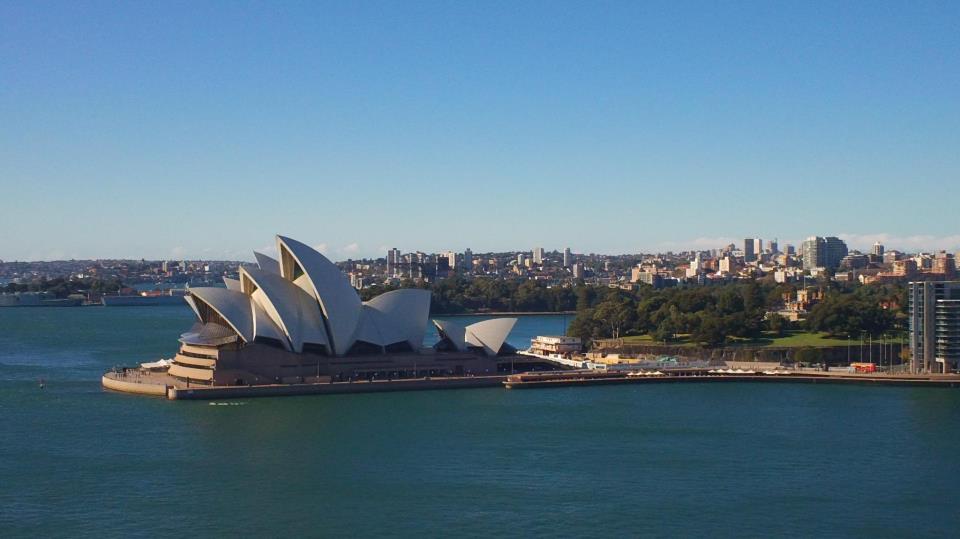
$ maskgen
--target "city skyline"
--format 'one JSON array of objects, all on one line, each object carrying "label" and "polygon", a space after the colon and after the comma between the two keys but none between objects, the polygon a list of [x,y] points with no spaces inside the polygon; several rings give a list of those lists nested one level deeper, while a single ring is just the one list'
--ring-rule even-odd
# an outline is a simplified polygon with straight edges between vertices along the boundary
[{"label": "city skyline", "polygon": [[[429,249],[411,244],[410,248],[398,248],[394,246],[380,246],[375,250],[362,249],[357,243],[335,248],[326,243],[316,243],[310,246],[335,261],[371,259],[387,259],[390,251],[396,249],[399,253],[406,254],[420,252],[433,255],[463,254],[466,249],[476,254],[493,253],[528,253],[532,259],[535,249],[542,249],[544,253],[555,253],[562,256],[565,248],[578,255],[620,256],[717,251],[729,245],[735,245],[737,250],[743,250],[746,239],[760,240],[767,251],[770,242],[775,241],[781,253],[788,246],[799,251],[802,245],[810,236],[794,240],[760,237],[741,239],[723,236],[714,238],[699,238],[686,242],[663,242],[661,249],[639,250],[624,252],[603,252],[598,250],[536,245],[532,247],[517,246],[500,249],[481,250],[469,247]],[[960,253],[960,235],[940,238],[931,236],[900,237],[887,234],[864,235],[836,234],[838,238],[844,241],[851,251],[870,252],[877,243],[889,251],[896,251],[904,253],[925,253],[932,254],[938,252]],[[206,260],[256,262],[254,255],[214,249],[204,249],[196,256],[191,256],[187,251],[176,248],[165,256],[135,256],[127,255],[105,256],[67,256],[60,252],[53,252],[46,258],[3,258],[0,252],[0,262],[44,262],[74,260]],[[260,247],[255,251],[273,256],[277,255],[275,246],[267,244]]]},{"label": "city skyline", "polygon": [[6,204],[0,215],[0,260],[98,258],[245,259],[250,244],[267,244],[275,231],[303,239],[335,259],[384,256],[386,249],[503,251],[536,247],[611,254],[708,249],[758,236],[796,245],[809,235],[837,236],[863,251],[878,239],[891,249],[957,251],[960,237],[949,211],[934,211],[960,196],[960,101],[960,5],[954,3],[772,6],[767,3],[585,6],[568,3],[483,4],[324,4],[293,6],[206,4],[187,9],[134,4],[62,3],[51,6],[11,2],[0,5],[0,118],[0,184]]},{"label": "city skyline", "polygon": [[[451,255],[462,256],[465,251],[475,254],[493,254],[522,253],[532,260],[537,260],[536,251],[541,250],[543,254],[556,254],[562,258],[565,250],[575,255],[618,256],[653,255],[673,253],[718,252],[731,245],[738,251],[743,252],[746,240],[762,242],[764,252],[770,252],[769,246],[771,241],[778,245],[776,252],[785,252],[788,248],[798,253],[802,250],[804,242],[816,236],[810,236],[799,240],[765,239],[761,237],[736,239],[727,237],[713,238],[699,238],[687,243],[685,247],[665,247],[659,250],[640,250],[629,252],[603,252],[587,249],[580,250],[567,247],[547,247],[541,246],[485,250],[473,249],[469,246],[453,249],[448,248],[430,249],[414,246],[402,249],[395,247],[380,246],[380,251],[367,254],[356,245],[332,249],[325,243],[310,245],[314,249],[335,261],[384,259],[390,262],[391,252],[396,251],[397,256],[418,253],[447,257]],[[960,253],[960,238],[923,236],[902,238],[886,234],[863,236],[840,234],[835,237],[843,241],[850,250],[865,253],[873,252],[878,245],[887,251],[894,251],[906,254],[935,254],[939,252]],[[217,256],[213,249],[207,249],[199,256],[188,256],[183,252],[158,257],[140,256],[109,256],[103,257],[75,256],[35,259],[0,258],[0,262],[50,262],[74,260],[139,260],[162,261],[193,260],[257,262],[253,254],[242,254],[233,258]],[[277,256],[276,246],[264,244],[255,251],[271,256]],[[948,248],[936,246],[953,244],[958,247]]]}]

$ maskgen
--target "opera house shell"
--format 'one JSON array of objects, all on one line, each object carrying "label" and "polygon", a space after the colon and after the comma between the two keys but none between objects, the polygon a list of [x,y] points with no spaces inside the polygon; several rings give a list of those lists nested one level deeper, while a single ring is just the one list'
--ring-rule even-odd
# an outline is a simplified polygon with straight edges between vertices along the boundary
[{"label": "opera house shell", "polygon": [[194,326],[180,337],[181,347],[167,373],[182,380],[200,384],[227,385],[337,381],[380,375],[395,376],[431,376],[497,372],[497,357],[516,352],[505,341],[516,319],[493,319],[464,327],[451,322],[434,321],[441,338],[436,347],[423,349],[423,340],[428,326],[431,296],[427,289],[402,289],[386,292],[364,303],[339,268],[318,251],[289,237],[276,236],[278,260],[256,252],[257,266],[241,266],[238,279],[224,278],[226,287],[191,288],[186,300],[198,318]]}]

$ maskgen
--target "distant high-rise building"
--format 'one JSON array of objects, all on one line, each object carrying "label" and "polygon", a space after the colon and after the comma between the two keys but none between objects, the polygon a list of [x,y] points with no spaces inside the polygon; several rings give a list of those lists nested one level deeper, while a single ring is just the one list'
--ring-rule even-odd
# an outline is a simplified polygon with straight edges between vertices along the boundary
[{"label": "distant high-rise building", "polygon": [[452,251],[448,251],[443,255],[447,258],[449,269],[455,270],[457,266],[456,262],[457,260],[457,254]]},{"label": "distant high-rise building", "polygon": [[943,274],[944,278],[950,279],[954,277],[956,273],[956,263],[953,255],[944,251],[940,251],[935,257],[931,269],[933,273]]},{"label": "distant high-rise building", "polygon": [[796,253],[795,246],[791,244],[786,244],[784,250],[787,255],[795,255]]},{"label": "distant high-rise building", "polygon": [[572,262],[572,256],[571,251],[569,247],[566,247],[563,252],[563,267],[570,267]]},{"label": "distant high-rise building", "polygon": [[914,373],[946,373],[955,370],[960,362],[960,281],[910,282],[908,291],[911,367]]},{"label": "distant high-rise building", "polygon": [[468,272],[472,271],[473,267],[473,254],[470,248],[466,248],[463,254],[463,264],[465,268]]},{"label": "distant high-rise building", "polygon": [[743,240],[743,258],[744,262],[752,262],[757,259],[756,243],[754,243],[754,238],[747,238]]},{"label": "distant high-rise building", "polygon": [[805,240],[801,245],[802,251],[804,269],[811,269],[819,267],[822,267],[822,254],[823,250],[821,246],[823,238],[812,236]]},{"label": "distant high-rise building", "polygon": [[687,272],[687,277],[695,276],[703,271],[702,253],[698,251],[695,254],[693,261],[691,261],[690,266]]},{"label": "distant high-rise building", "polygon": [[825,267],[829,269],[835,269],[839,266],[841,261],[848,253],[848,249],[845,243],[840,239],[836,237],[825,237]]},{"label": "distant high-rise building", "polygon": [[849,253],[846,244],[838,238],[830,236],[825,238],[816,236],[812,236],[805,240],[802,245],[803,251],[803,267],[808,270],[816,268],[823,268],[833,270],[839,267],[841,260]]},{"label": "distant high-rise building", "polygon": [[915,259],[905,259],[901,260],[894,260],[892,263],[892,272],[894,276],[901,277],[913,277],[917,272],[917,265]]},{"label": "distant high-rise building", "polygon": [[572,273],[574,278],[578,279],[583,277],[584,269],[584,265],[579,262],[572,264]]},{"label": "distant high-rise building", "polygon": [[390,278],[396,276],[399,272],[399,265],[401,261],[401,255],[400,250],[396,248],[393,248],[387,251],[387,274]]},{"label": "distant high-rise building", "polygon": [[535,264],[542,265],[544,258],[544,247],[537,247],[533,249],[533,261]]},{"label": "distant high-rise building", "polygon": [[775,238],[774,240],[769,242],[769,250],[771,254],[777,254],[779,251],[778,241]]},{"label": "distant high-rise building", "polygon": [[857,253],[858,254],[848,254],[841,260],[840,265],[841,268],[855,270],[865,268],[869,264],[870,260],[868,255],[861,254]]},{"label": "distant high-rise building", "polygon": [[525,262],[525,254],[520,252],[517,256],[517,266],[519,267],[523,267]]},{"label": "distant high-rise building", "polygon": [[634,267],[631,271],[631,283],[640,283],[647,284],[659,289],[659,288],[663,287],[664,281],[661,275],[652,271],[645,271],[638,267]]},{"label": "distant high-rise building", "polygon": [[[418,252],[407,254],[402,257],[403,262],[406,267],[406,277],[413,279],[419,279],[425,277],[424,267],[430,264],[429,256],[426,253]],[[433,260],[433,266],[437,263]]]},{"label": "distant high-rise building", "polygon": [[364,286],[364,279],[362,275],[350,271],[349,276],[350,283],[352,287],[358,290],[362,289]]},{"label": "distant high-rise building", "polygon": [[718,270],[720,274],[725,275],[737,272],[738,269],[735,258],[729,256],[725,256],[719,260],[719,268]]},{"label": "distant high-rise building", "polygon": [[873,254],[879,257],[883,257],[885,251],[884,244],[883,246],[880,242],[876,242],[873,246],[872,253]]}]

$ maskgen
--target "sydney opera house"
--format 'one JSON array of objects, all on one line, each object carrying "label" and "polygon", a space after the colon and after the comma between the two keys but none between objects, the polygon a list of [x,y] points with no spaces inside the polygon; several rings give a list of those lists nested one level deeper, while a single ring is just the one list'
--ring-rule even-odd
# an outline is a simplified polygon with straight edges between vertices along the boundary
[{"label": "sydney opera house", "polygon": [[441,340],[433,347],[422,346],[428,328],[431,296],[428,290],[399,288],[363,302],[339,268],[316,250],[291,238],[276,236],[278,260],[256,252],[257,266],[242,266],[238,279],[225,279],[226,287],[192,288],[186,299],[198,318],[194,326],[180,337],[180,348],[166,374],[177,380],[199,385],[232,385],[286,383],[304,383],[393,377],[452,376],[492,374],[503,370],[503,358],[516,352],[505,341],[517,319],[493,319],[466,326],[447,321],[433,321]]}]

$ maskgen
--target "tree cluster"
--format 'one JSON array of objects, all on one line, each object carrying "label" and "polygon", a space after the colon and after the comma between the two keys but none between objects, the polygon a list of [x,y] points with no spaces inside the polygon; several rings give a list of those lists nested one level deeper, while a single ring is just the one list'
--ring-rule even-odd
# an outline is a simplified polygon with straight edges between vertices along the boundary
[{"label": "tree cluster", "polygon": [[377,285],[360,290],[361,298],[366,300],[392,289],[417,287],[430,290],[432,294],[431,310],[432,314],[454,314],[470,312],[499,311],[522,312],[552,312],[573,311],[577,304],[573,289],[566,287],[550,287],[540,282],[532,280],[519,281],[480,277],[469,279],[459,277],[441,280],[434,283],[426,283],[416,284],[411,281],[404,281],[398,286]]},{"label": "tree cluster", "polygon": [[905,323],[905,315],[898,309],[882,307],[883,303],[895,303],[901,306],[905,304],[905,294],[896,289],[885,287],[862,286],[850,293],[828,293],[825,298],[812,309],[806,320],[807,328],[812,331],[821,331],[837,337],[865,334],[875,336],[895,329]]},{"label": "tree cluster", "polygon": [[28,283],[9,283],[0,288],[0,291],[7,293],[46,292],[51,294],[58,298],[65,298],[72,294],[85,294],[91,292],[100,294],[117,291],[123,286],[119,279],[104,279],[87,277],[82,279],[58,277],[53,279],[42,278]]},{"label": "tree cluster", "polygon": [[[604,338],[615,338],[627,335],[650,335],[655,341],[669,342],[681,335],[687,335],[691,341],[707,346],[721,346],[732,338],[753,339],[760,337],[766,330],[781,337],[792,326],[786,319],[776,314],[766,314],[781,304],[784,293],[796,292],[791,285],[752,281],[713,286],[655,290],[650,287],[642,287],[635,292],[612,289],[591,289],[582,287],[577,289],[577,315],[567,332],[586,341]],[[904,320],[898,309],[903,305],[904,291],[897,286],[869,286],[833,287],[827,290],[825,299],[814,307],[805,323],[797,328],[840,335],[862,331],[876,335],[893,329]]]}]

